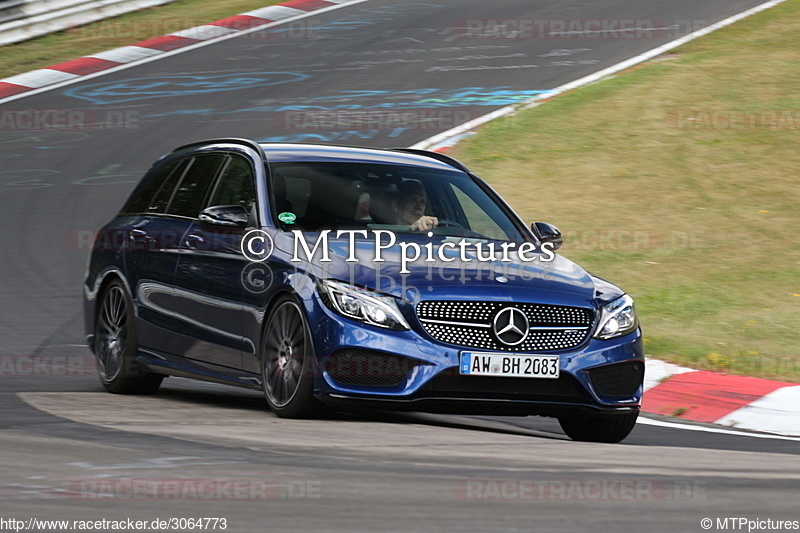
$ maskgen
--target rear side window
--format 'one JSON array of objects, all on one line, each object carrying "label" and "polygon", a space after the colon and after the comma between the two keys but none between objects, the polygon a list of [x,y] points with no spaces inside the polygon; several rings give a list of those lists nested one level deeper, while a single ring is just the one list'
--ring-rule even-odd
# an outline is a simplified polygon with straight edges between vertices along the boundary
[{"label": "rear side window", "polygon": [[147,209],[147,213],[164,213],[174,192],[176,186],[180,181],[182,177],[192,160],[192,157],[181,160],[179,164],[169,177],[163,184],[151,201]]},{"label": "rear side window", "polygon": [[134,193],[122,210],[122,213],[139,213],[148,211],[151,201],[158,192],[173,173],[178,165],[180,161],[175,161],[163,166],[158,170],[138,189]]},{"label": "rear side window", "polygon": [[196,218],[205,206],[205,199],[221,165],[225,160],[226,156],[222,154],[211,154],[196,156],[174,192],[167,211],[168,214]]}]

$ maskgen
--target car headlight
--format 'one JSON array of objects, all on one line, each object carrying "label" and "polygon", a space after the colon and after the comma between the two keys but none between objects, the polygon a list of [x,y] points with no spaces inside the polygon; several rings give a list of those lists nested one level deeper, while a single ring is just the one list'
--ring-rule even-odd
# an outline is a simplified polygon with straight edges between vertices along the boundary
[{"label": "car headlight", "polygon": [[622,296],[602,308],[600,324],[595,337],[599,339],[609,339],[627,334],[635,330],[638,326],[638,320],[635,311],[633,299],[627,295]]},{"label": "car headlight", "polygon": [[410,327],[400,312],[394,297],[343,283],[321,279],[319,285],[323,300],[330,309],[343,316],[376,326],[396,330],[408,330]]}]

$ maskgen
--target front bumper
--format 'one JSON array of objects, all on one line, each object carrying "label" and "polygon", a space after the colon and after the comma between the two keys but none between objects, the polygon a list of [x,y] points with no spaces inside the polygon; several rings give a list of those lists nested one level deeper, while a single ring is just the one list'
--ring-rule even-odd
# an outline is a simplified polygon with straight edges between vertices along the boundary
[{"label": "front bumper", "polygon": [[644,368],[643,342],[640,330],[612,340],[592,339],[574,350],[545,352],[560,355],[560,379],[548,379],[458,375],[458,363],[462,352],[476,350],[442,343],[416,331],[393,331],[358,324],[318,308],[318,320],[312,321],[317,355],[315,395],[327,403],[343,406],[362,406],[389,409],[460,414],[487,414],[560,416],[565,411],[585,410],[624,413],[638,410],[641,403]]}]

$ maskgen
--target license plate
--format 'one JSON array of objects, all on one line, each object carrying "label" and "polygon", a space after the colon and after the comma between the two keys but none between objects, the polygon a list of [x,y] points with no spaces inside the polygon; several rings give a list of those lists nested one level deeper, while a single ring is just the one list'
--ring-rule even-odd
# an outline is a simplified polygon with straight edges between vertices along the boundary
[{"label": "license plate", "polygon": [[522,355],[502,353],[473,353],[465,352],[461,354],[460,375],[494,376],[503,377],[559,378],[559,355]]}]

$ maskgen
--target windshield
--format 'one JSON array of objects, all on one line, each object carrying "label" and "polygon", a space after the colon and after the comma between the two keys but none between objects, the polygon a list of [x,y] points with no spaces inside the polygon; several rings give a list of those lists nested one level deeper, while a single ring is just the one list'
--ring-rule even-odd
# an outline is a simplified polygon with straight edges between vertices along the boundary
[{"label": "windshield", "polygon": [[346,229],[389,230],[399,234],[432,233],[438,236],[496,240],[521,243],[526,240],[512,221],[494,201],[466,174],[457,170],[447,171],[420,167],[365,163],[320,163],[298,162],[271,164],[273,204],[280,227],[284,230],[318,231]]}]

